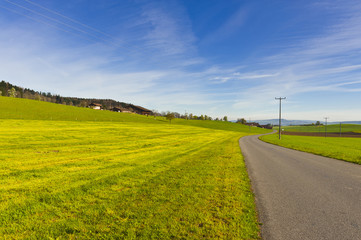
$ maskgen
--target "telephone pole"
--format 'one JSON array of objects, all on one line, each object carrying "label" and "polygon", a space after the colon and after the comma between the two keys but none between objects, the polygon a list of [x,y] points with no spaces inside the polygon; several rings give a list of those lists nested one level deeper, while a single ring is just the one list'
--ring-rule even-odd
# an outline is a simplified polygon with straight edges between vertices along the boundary
[{"label": "telephone pole", "polygon": [[324,117],[325,121],[325,139],[327,136],[327,119],[329,119],[329,117]]},{"label": "telephone pole", "polygon": [[278,97],[280,98],[275,97],[276,100],[279,100],[279,139],[281,139],[281,101],[287,98],[285,97]]}]

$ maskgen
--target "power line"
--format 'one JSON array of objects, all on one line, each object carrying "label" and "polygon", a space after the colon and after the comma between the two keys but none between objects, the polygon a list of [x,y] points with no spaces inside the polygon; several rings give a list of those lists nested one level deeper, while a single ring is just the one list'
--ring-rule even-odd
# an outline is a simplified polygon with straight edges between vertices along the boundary
[{"label": "power line", "polygon": [[324,117],[325,121],[325,137],[327,137],[327,120],[330,118],[328,117]]},{"label": "power line", "polygon": [[28,18],[32,20],[49,26],[57,29],[64,32],[76,35],[81,37],[90,41],[92,41],[94,40],[86,37],[85,37],[79,33],[75,32],[69,31],[65,29],[49,23],[38,19],[34,17],[24,14],[13,9],[7,8],[9,7],[1,6],[0,4],[0,8],[2,8],[9,11],[22,16]]},{"label": "power line", "polygon": [[278,97],[280,98],[275,97],[276,100],[279,100],[279,139],[281,139],[281,101],[287,98],[285,97]]},{"label": "power line", "polygon": [[80,25],[89,29],[97,32],[109,37],[113,38],[114,37],[104,32],[90,26],[82,23],[69,17],[62,14],[58,12],[45,7],[37,3],[35,3],[29,0],[23,0],[33,5],[43,9],[47,11],[57,15],[66,19],[70,21]]},{"label": "power line", "polygon": [[[51,17],[41,13],[35,10],[9,0],[3,0],[17,7],[23,9],[48,20],[64,26],[74,31],[66,30],[68,29],[61,28],[53,24],[40,20],[39,19],[14,10],[4,6],[0,6],[0,7],[9,11],[25,17],[35,21],[55,28],[67,33],[75,34],[84,38],[91,41],[95,41],[95,39],[103,41],[116,47],[120,47],[121,48],[126,49],[130,52],[140,52],[144,50],[136,46],[126,47],[124,42],[120,41],[111,35],[85,24],[66,16],[62,14],[47,8],[37,3],[35,3],[29,0],[23,0],[34,6],[38,7],[58,16],[81,26],[87,29],[91,30],[100,34],[101,36],[94,34],[88,31],[67,23],[62,20]],[[82,36],[82,34],[89,36],[87,37]],[[90,37],[94,39],[88,38]]]},{"label": "power line", "polygon": [[[82,33],[98,39],[104,41],[109,41],[109,40],[99,37],[89,32],[76,27],[75,27],[63,22],[63,21],[50,17],[32,9],[28,8],[16,3],[12,2],[8,0],[4,0],[7,2],[20,8],[24,9],[37,15],[45,18],[52,21],[65,26],[69,28]],[[115,44],[111,42],[109,42],[112,44]]]},{"label": "power line", "polygon": [[[123,53],[130,55],[128,56],[139,54],[141,55],[146,54],[147,51],[152,49],[157,46],[147,45],[141,46],[135,45],[133,39],[131,44],[128,39],[128,41],[124,41],[115,36],[105,33],[105,32],[76,20],[58,12],[45,7],[41,5],[30,0],[23,0],[27,5],[20,4],[9,0],[3,0],[12,6],[12,8],[3,5],[2,7],[0,4],[0,7],[6,10],[32,20],[49,26],[58,30],[75,35],[92,42],[97,42],[101,41],[116,48],[124,49]],[[20,12],[15,10],[26,10]],[[159,62],[159,59],[154,61]],[[150,55],[146,55],[149,57]]]}]

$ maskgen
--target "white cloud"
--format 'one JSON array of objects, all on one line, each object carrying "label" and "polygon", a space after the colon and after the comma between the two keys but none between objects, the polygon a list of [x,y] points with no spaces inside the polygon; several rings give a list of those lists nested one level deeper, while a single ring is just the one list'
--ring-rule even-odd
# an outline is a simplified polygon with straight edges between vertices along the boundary
[{"label": "white cloud", "polygon": [[215,83],[217,84],[221,83],[225,83],[231,80],[253,80],[253,81],[257,79],[271,78],[272,77],[278,76],[278,74],[263,74],[254,72],[244,73],[235,72],[235,73],[226,74],[225,76],[220,76],[212,77],[210,80]]},{"label": "white cloud", "polygon": [[242,6],[240,6],[235,13],[228,18],[221,26],[203,39],[203,42],[208,44],[226,39],[230,37],[241,29],[241,27],[245,24],[248,14],[248,9]]},{"label": "white cloud", "polygon": [[[187,14],[178,3],[166,1],[164,6],[155,1],[143,6],[134,13],[124,16],[127,20],[117,26],[117,32],[110,36],[100,35],[108,41],[92,41],[79,43],[66,34],[57,32],[51,27],[31,24],[28,20],[14,23],[0,23],[0,54],[7,57],[0,59],[0,71],[3,79],[18,85],[68,96],[107,98],[130,102],[152,108],[182,112],[186,109],[197,114],[212,114],[208,111],[232,118],[252,116],[252,118],[269,118],[277,113],[274,97],[287,96],[289,100],[294,99],[296,105],[299,96],[303,94],[330,92],[346,92],[355,95],[361,91],[360,80],[361,67],[359,54],[361,50],[361,20],[358,7],[351,11],[336,25],[330,26],[317,36],[306,38],[298,38],[297,42],[292,42],[276,55],[265,57],[256,55],[254,61],[243,61],[231,64],[219,63],[198,55],[197,46],[198,41],[214,43],[228,37],[245,25],[248,14],[247,9],[240,8],[224,22],[220,28],[204,39],[198,40],[192,31],[192,26]],[[310,110],[299,115],[295,112],[290,117],[305,116],[312,119],[317,110]],[[108,44],[110,40],[118,44]],[[18,23],[25,23],[26,28]]]},{"label": "white cloud", "polygon": [[[237,102],[233,104],[234,109],[243,109],[251,114],[253,113],[264,117],[268,114],[260,114],[255,112],[259,111],[250,109],[263,109],[264,112],[274,104],[274,97],[285,96],[298,99],[302,94],[319,93],[354,93],[354,97],[361,89],[360,80],[361,68],[359,54],[361,51],[361,43],[359,40],[361,37],[361,16],[359,15],[360,5],[356,5],[353,10],[348,9],[348,14],[337,24],[330,27],[320,35],[306,39],[297,43],[293,42],[289,47],[285,47],[283,51],[276,55],[266,57],[262,65],[256,66],[266,72],[272,72],[277,74],[266,74],[259,83],[254,82],[254,86],[247,88],[239,94]],[[337,119],[349,119],[353,120],[361,118],[360,109],[352,111],[335,110],[334,113]],[[311,118],[319,110],[312,110],[314,106],[310,106],[310,111],[299,113],[301,114],[294,113],[288,118]],[[242,72],[244,77],[250,79],[255,72]],[[230,80],[228,75],[225,80]],[[360,101],[357,98],[353,101]],[[317,97],[313,98],[316,102]]]},{"label": "white cloud", "polygon": [[[154,2],[143,5],[143,12],[142,14],[145,19],[145,22],[151,24],[144,38],[147,46],[160,50],[162,54],[168,55],[187,54],[192,51],[193,53],[196,49],[193,45],[196,39],[191,30],[191,25],[186,15],[182,12],[182,7],[174,2],[163,3],[163,5]],[[169,6],[163,6],[164,4]]]}]

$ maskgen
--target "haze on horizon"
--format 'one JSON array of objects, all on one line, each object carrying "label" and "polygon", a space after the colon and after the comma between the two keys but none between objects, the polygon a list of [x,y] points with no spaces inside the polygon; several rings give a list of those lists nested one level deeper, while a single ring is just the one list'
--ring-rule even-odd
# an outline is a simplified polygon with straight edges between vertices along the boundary
[{"label": "haze on horizon", "polygon": [[332,121],[361,120],[361,1],[309,1],[242,1],[238,0],[220,1],[215,0],[183,1],[170,0],[152,1],[143,0],[105,1],[90,1],[0,0],[0,67],[1,79],[17,85],[41,91],[67,96],[93,98],[109,98],[163,111],[176,111],[180,113],[206,114],[215,118],[226,116],[231,120],[239,118],[252,119],[272,119],[278,117],[278,102],[274,97],[288,97],[283,103],[283,119],[323,120],[326,115]]}]

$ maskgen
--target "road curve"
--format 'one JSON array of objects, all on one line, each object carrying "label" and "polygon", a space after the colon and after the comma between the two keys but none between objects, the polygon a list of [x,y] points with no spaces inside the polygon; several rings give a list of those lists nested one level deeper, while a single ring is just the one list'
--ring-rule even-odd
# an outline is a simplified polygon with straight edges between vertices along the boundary
[{"label": "road curve", "polygon": [[259,215],[259,219],[262,224],[261,229],[262,238],[266,240],[275,239],[279,240],[306,239],[361,239],[361,165],[358,165],[285,148],[263,142],[258,139],[259,135],[240,138],[240,146],[245,159],[255,195]]}]

